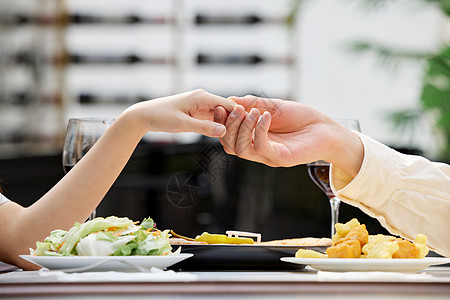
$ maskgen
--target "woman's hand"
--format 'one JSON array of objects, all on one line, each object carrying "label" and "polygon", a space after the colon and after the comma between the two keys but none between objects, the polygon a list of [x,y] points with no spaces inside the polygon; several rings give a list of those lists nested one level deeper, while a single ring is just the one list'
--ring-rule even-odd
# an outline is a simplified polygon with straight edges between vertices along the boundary
[{"label": "woman's hand", "polygon": [[287,167],[311,162],[317,160],[325,160],[335,164],[351,175],[356,175],[362,162],[363,154],[363,147],[359,138],[334,120],[314,109],[301,103],[276,99],[266,99],[253,96],[231,97],[238,104],[228,116],[223,110],[218,107],[215,121],[225,124],[227,128],[227,133],[220,140],[226,152],[250,160],[259,162],[276,167],[280,166]]},{"label": "woman's hand", "polygon": [[224,135],[226,130],[224,125],[214,121],[214,114],[218,106],[229,113],[237,105],[234,101],[214,95],[203,90],[196,90],[192,91],[138,103],[130,107],[124,112],[124,116],[131,115],[133,120],[140,126],[143,131],[160,131],[176,133],[177,132],[194,132],[213,137],[220,137]]},{"label": "woman's hand", "polygon": [[49,191],[31,206],[25,208],[13,202],[2,204],[0,208],[0,260],[6,262],[14,264],[26,269],[34,267],[21,259],[17,255],[27,253],[28,249],[35,246],[36,241],[43,240],[53,229],[68,229],[76,222],[84,222],[104,197],[126,164],[143,135],[149,131],[182,132],[195,132],[210,136],[224,136],[226,129],[224,125],[213,121],[215,111],[231,112],[236,103],[229,99],[222,98],[200,90],[138,103],[125,110],[78,163]]}]

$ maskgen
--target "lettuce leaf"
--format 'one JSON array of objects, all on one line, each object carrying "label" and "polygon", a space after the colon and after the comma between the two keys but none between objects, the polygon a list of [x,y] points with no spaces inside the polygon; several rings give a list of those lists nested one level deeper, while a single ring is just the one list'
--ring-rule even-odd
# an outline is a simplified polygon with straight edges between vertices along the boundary
[{"label": "lettuce leaf", "polygon": [[69,231],[59,230],[52,231],[49,236],[45,238],[44,242],[36,242],[36,250],[30,249],[31,255],[62,256],[82,255],[85,256],[106,256],[113,255],[118,256],[141,255],[166,255],[171,254],[172,248],[169,242],[170,235],[169,230],[161,231],[155,228],[155,224],[151,218],[146,218],[138,227],[131,219],[112,216],[105,218],[97,218],[82,224],[76,223]]},{"label": "lettuce leaf", "polygon": [[161,236],[153,236],[152,234],[148,235],[146,239],[139,243],[137,250],[137,255],[166,255],[170,253],[172,249],[168,237],[168,230],[164,231],[166,232],[161,232]]},{"label": "lettuce leaf", "polygon": [[31,255],[44,256],[63,256],[63,255],[57,252],[55,247],[52,243],[44,242],[36,242],[36,250],[30,249],[31,250]]},{"label": "lettuce leaf", "polygon": [[[106,235],[102,233],[93,233],[83,238],[82,238],[76,246],[76,250],[78,255],[87,256],[108,256],[112,255],[115,251],[134,239],[135,237],[131,235],[124,236],[113,239],[103,239]],[[98,239],[98,235],[104,236]]]},{"label": "lettuce leaf", "polygon": [[125,227],[133,225],[133,221],[127,218],[121,218],[113,216],[105,218],[96,218],[92,220],[86,222],[82,224],[76,222],[75,224],[64,237],[64,244],[60,247],[60,252],[65,255],[71,255],[74,248],[77,243],[84,237],[94,232],[96,232],[112,227]]},{"label": "lettuce leaf", "polygon": [[152,218],[148,217],[150,218],[144,218],[144,219],[141,223],[141,227],[145,229],[145,230],[152,229],[153,229],[155,224]]},{"label": "lettuce leaf", "polygon": [[67,234],[67,231],[58,229],[51,232],[49,236],[45,238],[44,242],[46,242],[56,244],[61,244],[65,235]]}]

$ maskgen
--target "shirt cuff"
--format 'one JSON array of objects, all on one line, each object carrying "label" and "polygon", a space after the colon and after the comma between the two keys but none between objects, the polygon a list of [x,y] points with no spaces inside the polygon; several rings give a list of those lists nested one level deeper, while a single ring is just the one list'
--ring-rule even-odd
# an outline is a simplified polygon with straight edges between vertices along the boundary
[{"label": "shirt cuff", "polygon": [[364,158],[359,172],[354,178],[342,170],[335,166],[331,165],[330,176],[330,181],[333,191],[337,197],[348,203],[359,207],[366,211],[363,207],[374,208],[382,206],[388,197],[395,189],[400,178],[401,173],[396,152],[392,149],[358,132],[357,133],[363,143],[364,151]]}]

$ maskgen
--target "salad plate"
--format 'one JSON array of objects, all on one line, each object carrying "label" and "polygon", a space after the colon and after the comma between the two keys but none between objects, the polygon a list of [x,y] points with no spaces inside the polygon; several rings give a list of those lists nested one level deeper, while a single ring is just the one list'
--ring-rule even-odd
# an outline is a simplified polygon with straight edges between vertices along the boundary
[{"label": "salad plate", "polygon": [[101,271],[137,272],[138,271],[144,272],[148,271],[153,267],[161,269],[164,269],[193,256],[193,254],[183,253],[178,254],[161,256],[46,256],[20,255],[20,257],[39,266],[52,270],[56,270],[68,272]]},{"label": "salad plate", "polygon": [[348,272],[353,271],[373,271],[396,272],[416,272],[433,265],[438,265],[450,263],[450,258],[438,257],[427,257],[423,259],[381,259],[359,258],[306,258],[286,257],[282,257],[280,261],[303,265],[308,265],[313,268],[318,270],[325,271]]},{"label": "salad plate", "polygon": [[146,218],[139,224],[125,217],[110,216],[105,218],[99,217],[81,224],[76,222],[68,231],[57,229],[52,231],[43,241],[36,241],[36,249],[30,249],[30,255],[21,255],[20,257],[37,265],[52,270],[59,270],[67,272],[106,271],[121,271],[126,272],[135,271],[148,272],[152,267],[163,269],[193,256],[192,254],[182,254],[178,251],[173,252],[169,239],[169,230],[162,231],[157,229],[154,222],[151,218]]}]

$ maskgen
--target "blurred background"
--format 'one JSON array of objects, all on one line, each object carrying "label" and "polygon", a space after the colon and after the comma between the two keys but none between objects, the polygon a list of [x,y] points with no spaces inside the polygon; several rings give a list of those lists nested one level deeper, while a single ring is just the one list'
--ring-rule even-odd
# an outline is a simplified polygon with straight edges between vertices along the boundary
[{"label": "blurred background", "polygon": [[[7,197],[27,207],[37,200],[64,175],[61,163],[62,146],[68,119],[74,117],[117,117],[123,109],[136,102],[199,88],[224,96],[249,94],[300,101],[337,118],[354,118],[360,121],[362,132],[402,152],[422,155],[434,160],[450,162],[450,24],[450,6],[448,0],[314,0],[219,0],[0,0],[0,176]],[[220,234],[229,229],[261,232],[264,239],[329,235],[330,212],[327,198],[310,179],[304,166],[289,168],[271,168],[226,155],[217,140],[191,134],[150,133],[143,139],[126,168],[97,210],[99,216],[118,215],[138,220],[151,215],[162,229],[171,228],[181,234],[194,236],[204,231]],[[340,220],[345,222],[354,217],[367,224],[370,233],[385,233],[378,223],[354,208],[342,203]]]}]

